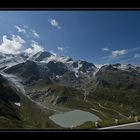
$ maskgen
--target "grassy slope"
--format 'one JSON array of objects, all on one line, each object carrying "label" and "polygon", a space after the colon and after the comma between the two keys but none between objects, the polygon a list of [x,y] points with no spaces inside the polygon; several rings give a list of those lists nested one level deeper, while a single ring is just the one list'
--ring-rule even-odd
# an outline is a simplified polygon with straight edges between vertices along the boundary
[{"label": "grassy slope", "polygon": [[108,106],[112,106],[113,108],[117,108],[116,107],[123,111],[125,110],[126,115],[127,114],[131,114],[133,110],[133,112],[137,112],[137,114],[140,114],[139,105],[140,107],[140,78],[138,75],[134,75],[134,74],[130,72],[118,71],[107,71],[103,72],[98,72],[96,76],[96,81],[92,81],[94,82],[89,85],[89,94],[88,98],[91,99],[95,100],[103,104],[105,103]]}]

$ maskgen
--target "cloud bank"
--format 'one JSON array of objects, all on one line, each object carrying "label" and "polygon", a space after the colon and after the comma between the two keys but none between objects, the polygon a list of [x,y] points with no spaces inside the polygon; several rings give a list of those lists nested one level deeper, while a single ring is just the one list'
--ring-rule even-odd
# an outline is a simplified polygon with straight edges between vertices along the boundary
[{"label": "cloud bank", "polygon": [[12,38],[10,39],[7,38],[7,35],[3,35],[2,39],[2,43],[0,45],[0,52],[8,54],[14,54],[19,53],[22,49],[23,45],[25,42],[26,41],[19,36],[17,35],[12,35]]},{"label": "cloud bank", "polygon": [[102,48],[102,51],[109,51],[109,48],[105,47],[106,48]]},{"label": "cloud bank", "polygon": [[112,51],[112,57],[115,57],[113,58],[124,55],[128,53],[128,50],[122,49],[124,50],[118,50]]},{"label": "cloud bank", "polygon": [[32,39],[31,47],[26,49],[25,52],[29,54],[36,54],[37,52],[44,51],[44,48],[40,45],[39,44],[39,43],[33,40]]}]

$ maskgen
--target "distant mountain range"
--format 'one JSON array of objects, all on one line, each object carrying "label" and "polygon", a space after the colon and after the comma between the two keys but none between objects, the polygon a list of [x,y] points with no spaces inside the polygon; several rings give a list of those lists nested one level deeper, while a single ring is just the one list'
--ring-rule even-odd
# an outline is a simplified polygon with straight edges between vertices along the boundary
[{"label": "distant mountain range", "polygon": [[[70,57],[58,56],[54,55],[46,51],[42,51],[44,52],[39,52],[33,55],[25,53],[17,54],[6,54],[0,53],[0,90],[1,98],[0,115],[11,121],[13,117],[20,122],[17,124],[21,125],[21,113],[19,113],[18,108],[14,103],[22,101],[25,106],[32,104],[32,100],[41,104],[42,105],[47,107],[51,105],[55,106],[56,105],[66,106],[67,103],[71,104],[74,102],[84,102],[84,96],[86,96],[86,100],[92,101],[96,101],[108,105],[114,104],[118,106],[122,106],[130,113],[134,112],[139,115],[140,111],[139,109],[140,105],[140,67],[129,64],[124,65],[119,63],[110,65],[104,65],[100,68],[93,64],[86,61],[78,60],[74,60]],[[30,98],[25,99],[17,92],[20,92],[16,90],[11,86],[10,86],[6,76],[4,79],[3,73],[8,75],[12,75],[20,79],[20,84],[24,86],[25,91],[25,95]],[[22,116],[24,112],[28,117],[28,111],[23,109]],[[30,111],[37,110],[34,108],[30,108]],[[35,116],[35,122],[37,118],[40,116]],[[7,109],[3,112],[3,107]],[[55,127],[54,123],[50,125]],[[11,112],[11,114],[7,114],[7,112]],[[28,105],[26,104],[28,99]],[[47,124],[46,127],[50,127]],[[40,108],[39,106],[35,108]]]}]

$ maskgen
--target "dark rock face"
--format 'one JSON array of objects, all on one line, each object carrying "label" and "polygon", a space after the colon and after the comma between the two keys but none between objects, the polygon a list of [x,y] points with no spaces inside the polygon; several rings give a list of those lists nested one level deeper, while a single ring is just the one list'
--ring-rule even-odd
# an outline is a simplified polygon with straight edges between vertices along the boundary
[{"label": "dark rock face", "polygon": [[14,88],[13,90],[12,87],[9,86],[7,81],[5,81],[7,80],[3,78],[1,74],[0,76],[0,99],[2,99],[6,101],[17,102],[21,101],[20,100],[20,98],[17,94],[15,90],[14,92]]},{"label": "dark rock face", "polygon": [[85,61],[81,61],[80,64],[82,64],[82,66],[79,70],[83,72],[95,70],[94,71],[97,69],[95,65],[91,63],[89,63]]},{"label": "dark rock face", "polygon": [[68,71],[66,66],[61,62],[57,62],[51,61],[47,64],[48,69],[49,67],[50,73],[54,73],[56,75],[62,75],[66,72]]},{"label": "dark rock face", "polygon": [[115,66],[117,68],[121,66],[121,64],[119,63],[114,64],[112,65]]},{"label": "dark rock face", "polygon": [[95,65],[91,63],[84,61],[78,61],[80,62],[76,61],[71,65],[75,68],[79,67],[78,66],[79,63],[81,66],[79,69],[79,71],[85,72],[88,71],[95,71],[97,69]]},{"label": "dark rock face", "polygon": [[55,104],[64,104],[66,102],[68,102],[66,101],[70,98],[67,96],[63,96],[59,98],[58,98]]},{"label": "dark rock face", "polygon": [[19,113],[17,109],[15,108],[14,103],[16,102],[20,102],[20,98],[15,89],[11,87],[6,79],[2,77],[4,76],[0,75],[0,116],[4,116],[6,118],[10,119],[11,121],[14,120],[20,120],[19,115]]},{"label": "dark rock face", "polygon": [[63,84],[64,85],[73,87],[77,87],[80,86],[80,79],[77,79],[77,78],[73,72],[68,72],[64,74],[62,78],[61,78],[59,82]]},{"label": "dark rock face", "polygon": [[24,84],[29,84],[42,78],[43,79],[48,83],[51,82],[51,81],[48,76],[46,72],[39,67],[35,62],[31,61],[26,61],[26,62],[18,64],[8,69],[7,69],[3,71],[9,74],[13,74],[19,76],[21,78],[22,78]]},{"label": "dark rock face", "polygon": [[77,61],[72,64],[74,68],[78,67],[78,62]]}]

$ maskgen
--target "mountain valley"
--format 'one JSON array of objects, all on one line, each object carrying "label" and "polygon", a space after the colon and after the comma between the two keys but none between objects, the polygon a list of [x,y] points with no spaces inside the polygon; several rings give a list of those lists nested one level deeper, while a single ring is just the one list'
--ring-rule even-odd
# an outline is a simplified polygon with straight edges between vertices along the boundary
[{"label": "mountain valley", "polygon": [[[87,62],[82,60],[74,60],[70,57],[58,56],[54,55],[46,51],[42,51],[44,52],[39,52],[31,56],[25,53],[12,55],[6,54],[0,54],[0,98],[0,128],[37,128],[60,129],[64,129],[48,118],[52,115],[74,110],[77,109],[90,112],[96,115],[101,119],[99,122],[101,126],[115,125],[115,119],[117,119],[122,123],[133,122],[135,116],[140,116],[140,109],[139,111],[140,103],[140,67],[129,64],[122,64],[118,63],[116,64],[104,65],[100,68],[92,63]],[[95,124],[87,121],[79,126],[76,126],[75,129],[86,128],[95,128]]]}]

